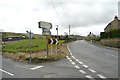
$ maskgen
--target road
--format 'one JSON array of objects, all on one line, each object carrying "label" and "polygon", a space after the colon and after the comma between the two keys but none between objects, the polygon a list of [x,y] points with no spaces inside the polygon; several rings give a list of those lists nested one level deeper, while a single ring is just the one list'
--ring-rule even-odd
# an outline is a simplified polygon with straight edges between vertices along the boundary
[{"label": "road", "polygon": [[116,50],[106,49],[108,48],[103,47],[103,48],[96,45],[94,45],[91,43],[87,42],[83,40],[79,40],[81,41],[77,41],[70,44],[69,47],[71,54],[75,60],[75,62],[81,63],[79,65],[80,67],[84,67],[83,71],[84,69],[84,71],[92,76],[97,77],[99,76],[101,78],[118,78],[118,59],[119,57],[120,58],[119,56],[118,58],[118,51]]},{"label": "road", "polygon": [[0,72],[2,72],[2,77],[5,78],[85,78],[94,80],[97,78],[103,79],[114,78],[118,78],[118,52],[117,50],[113,50],[100,47],[92,44],[88,42],[83,40],[81,40],[73,42],[68,45],[68,49],[70,53],[70,55],[65,58],[55,62],[48,63],[30,64],[21,63],[13,60],[2,57],[2,69],[0,69]]}]

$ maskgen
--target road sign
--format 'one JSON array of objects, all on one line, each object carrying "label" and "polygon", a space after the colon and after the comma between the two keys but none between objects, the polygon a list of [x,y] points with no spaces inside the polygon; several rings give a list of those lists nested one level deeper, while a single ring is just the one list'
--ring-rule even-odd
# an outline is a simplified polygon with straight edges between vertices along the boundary
[{"label": "road sign", "polygon": [[49,44],[53,44],[57,45],[59,43],[57,38],[49,38],[48,43]]},{"label": "road sign", "polygon": [[41,28],[52,29],[52,24],[48,22],[43,21],[39,21],[41,22],[38,22],[39,28]]},{"label": "road sign", "polygon": [[33,34],[31,31],[31,29],[29,33],[29,31],[26,31],[29,38],[32,38]]},{"label": "road sign", "polygon": [[42,32],[42,35],[47,36],[47,35],[51,35],[51,32],[49,31],[45,32]]},{"label": "road sign", "polygon": [[52,38],[50,38],[48,42],[48,44],[53,44],[53,42],[54,42]]},{"label": "road sign", "polygon": [[50,30],[51,29],[43,28],[42,27],[42,31],[45,32],[49,32]]},{"label": "road sign", "polygon": [[50,29],[42,28],[42,35],[47,36],[47,35],[51,35]]}]

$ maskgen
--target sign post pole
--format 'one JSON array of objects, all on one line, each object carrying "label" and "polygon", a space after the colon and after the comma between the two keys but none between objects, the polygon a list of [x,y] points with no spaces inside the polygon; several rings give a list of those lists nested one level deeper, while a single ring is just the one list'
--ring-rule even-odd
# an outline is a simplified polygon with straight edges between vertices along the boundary
[{"label": "sign post pole", "polygon": [[31,56],[32,52],[31,50],[32,44],[32,37],[33,33],[31,31],[30,29],[30,31],[26,31],[28,35],[30,42],[29,40],[30,44],[30,52],[29,63],[33,62],[32,61],[32,54]]},{"label": "sign post pole", "polygon": [[[58,39],[58,24],[56,29],[57,31],[57,41]],[[58,45],[56,45],[56,55],[58,52]]]},{"label": "sign post pole", "polygon": [[30,64],[32,61],[32,55],[31,57],[32,52],[31,50],[32,44],[32,36],[31,29],[29,33],[30,37]]},{"label": "sign post pole", "polygon": [[30,36],[30,64],[32,60],[31,53],[31,43],[32,45],[31,40],[32,38],[31,29],[29,34]]},{"label": "sign post pole", "polygon": [[46,44],[47,50],[46,48],[47,55],[48,57],[48,36],[46,36],[46,40],[47,40]]},{"label": "sign post pole", "polygon": [[56,55],[58,51],[57,50],[58,48],[56,44]]},{"label": "sign post pole", "polygon": [[51,46],[51,55],[52,53],[52,44]]}]

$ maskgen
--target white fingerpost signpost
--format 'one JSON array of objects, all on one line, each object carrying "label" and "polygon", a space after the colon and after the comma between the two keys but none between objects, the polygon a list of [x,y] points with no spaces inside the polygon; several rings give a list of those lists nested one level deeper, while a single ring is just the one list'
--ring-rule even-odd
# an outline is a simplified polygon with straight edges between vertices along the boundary
[{"label": "white fingerpost signpost", "polygon": [[48,55],[48,36],[52,35],[51,34],[50,29],[52,29],[52,23],[47,22],[43,21],[42,21],[38,22],[39,29],[40,28],[42,28],[42,35],[46,36],[47,42],[46,47],[47,45],[46,49],[47,48],[46,52],[47,50],[47,57]]}]

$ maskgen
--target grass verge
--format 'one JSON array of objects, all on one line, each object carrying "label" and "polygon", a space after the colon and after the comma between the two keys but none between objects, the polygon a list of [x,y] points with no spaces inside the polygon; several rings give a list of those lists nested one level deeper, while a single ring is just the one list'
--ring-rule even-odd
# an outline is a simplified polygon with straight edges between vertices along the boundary
[{"label": "grass verge", "polygon": [[[53,48],[52,53],[50,53],[50,45],[49,48],[49,55],[46,54],[46,40],[42,40],[36,39],[38,40],[32,40],[32,43],[35,44],[31,46],[32,58],[32,63],[38,63],[49,62],[58,60],[67,56],[68,54],[69,56],[69,52],[67,50],[67,44],[65,43],[63,44],[64,41],[63,40],[58,42],[60,42],[59,46],[58,44],[59,51],[58,49],[58,53],[55,52],[56,48],[54,45]],[[20,40],[22,41],[18,41],[16,42],[10,43],[3,45],[3,51],[2,55],[8,58],[9,58],[20,61],[25,62],[27,62],[28,64],[30,55],[29,46],[29,40]]]}]

